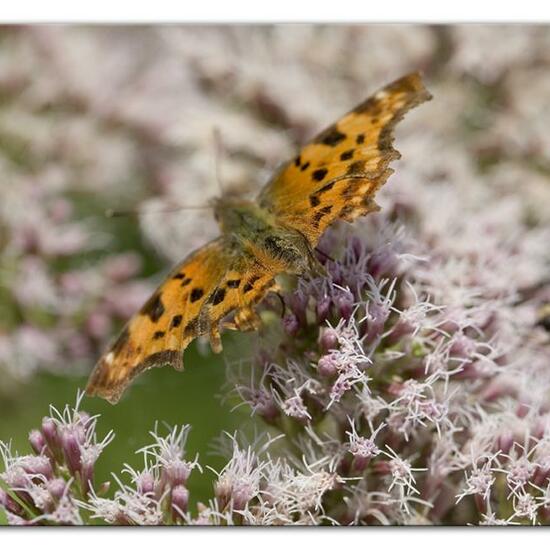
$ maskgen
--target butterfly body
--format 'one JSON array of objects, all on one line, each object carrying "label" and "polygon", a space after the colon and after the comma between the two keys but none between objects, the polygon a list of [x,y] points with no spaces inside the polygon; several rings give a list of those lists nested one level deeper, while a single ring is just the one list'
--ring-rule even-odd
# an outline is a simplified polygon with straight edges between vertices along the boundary
[{"label": "butterfly body", "polygon": [[280,223],[277,216],[256,202],[250,201],[232,201],[221,198],[214,201],[214,213],[227,246],[237,256],[248,256],[250,260],[261,266],[272,265],[274,271],[302,275],[310,271],[316,271],[319,267],[308,240],[300,231]]},{"label": "butterfly body", "polygon": [[321,270],[313,251],[324,230],[337,219],[349,221],[378,209],[373,197],[392,172],[389,163],[400,155],[393,147],[393,128],[409,109],[431,98],[418,74],[410,74],[392,83],[362,103],[303,147],[299,154],[283,166],[261,191],[256,201],[247,201],[232,195],[220,197],[212,202],[214,214],[220,226],[221,236],[194,252],[175,268],[142,308],[130,321],[100,360],[91,375],[87,388],[89,395],[97,394],[115,403],[135,375],[149,368],[170,365],[179,370],[183,369],[182,352],[195,337],[208,334],[213,351],[221,351],[220,327],[251,331],[260,325],[254,306],[270,291],[276,289],[275,277],[282,273],[300,275]]}]

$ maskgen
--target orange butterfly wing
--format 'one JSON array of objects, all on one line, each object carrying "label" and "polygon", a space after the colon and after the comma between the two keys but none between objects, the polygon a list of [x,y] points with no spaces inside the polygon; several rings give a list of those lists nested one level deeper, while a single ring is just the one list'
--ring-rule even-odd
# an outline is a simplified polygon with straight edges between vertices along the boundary
[{"label": "orange butterfly wing", "polygon": [[232,312],[236,311],[232,325],[241,330],[257,328],[257,320],[251,306],[258,302],[274,284],[273,277],[279,269],[277,265],[265,261],[259,264],[255,257],[231,245],[228,239],[220,238],[198,250],[177,266],[136,315],[128,323],[119,336],[101,358],[92,372],[86,390],[89,395],[98,395],[114,403],[118,401],[123,391],[138,374],[150,368],[170,365],[179,370],[183,368],[183,351],[193,339],[200,335],[209,334],[214,351],[221,351],[219,332],[220,321]]},{"label": "orange butterfly wing", "polygon": [[419,74],[414,73],[401,78],[385,87],[352,110],[340,120],[322,132],[301,150],[299,155],[285,165],[265,187],[259,197],[260,205],[276,215],[280,223],[298,230],[306,236],[311,246],[315,245],[327,226],[338,219],[351,220],[378,208],[374,201],[374,195],[393,171],[388,167],[391,161],[401,156],[393,147],[393,129],[409,109],[432,98],[424,86]]}]

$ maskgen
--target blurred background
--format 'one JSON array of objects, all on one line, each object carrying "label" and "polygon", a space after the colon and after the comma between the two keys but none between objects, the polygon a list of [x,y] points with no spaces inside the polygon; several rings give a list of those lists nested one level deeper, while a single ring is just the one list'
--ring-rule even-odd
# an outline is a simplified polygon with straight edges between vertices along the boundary
[{"label": "blurred background", "polygon": [[[26,453],[28,430],[39,425],[50,403],[60,407],[73,401],[102,350],[175,262],[216,234],[216,225],[203,211],[175,210],[180,205],[202,205],[219,193],[215,167],[218,163],[224,186],[257,190],[274,169],[310,137],[381,86],[411,71],[422,70],[435,100],[411,113],[397,131],[398,148],[404,156],[390,185],[399,185],[411,177],[425,185],[485,185],[511,197],[531,225],[550,223],[550,31],[546,26],[290,25],[262,26],[44,26],[0,27],[0,440],[12,440],[15,448]],[[185,374],[163,369],[144,374],[115,408],[99,399],[84,398],[83,410],[104,415],[99,424],[99,436],[112,427],[118,435],[98,464],[98,480],[119,469],[132,451],[147,443],[155,421],[193,424],[188,448],[216,468],[222,464],[210,451],[215,436],[250,422],[248,414],[221,399],[225,379],[224,356],[212,356],[200,343],[188,349]],[[190,477],[191,494],[200,497],[209,480],[207,475]],[[106,218],[106,209],[140,209],[141,215]],[[243,341],[225,335],[225,346],[237,352]],[[213,143],[214,128],[221,132],[223,147],[220,154]]]}]

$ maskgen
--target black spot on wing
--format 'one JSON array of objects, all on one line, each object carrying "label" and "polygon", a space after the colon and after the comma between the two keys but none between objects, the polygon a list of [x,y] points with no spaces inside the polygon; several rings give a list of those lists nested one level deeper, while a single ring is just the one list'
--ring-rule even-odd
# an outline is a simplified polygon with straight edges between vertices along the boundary
[{"label": "black spot on wing", "polygon": [[192,279],[188,277],[183,279],[180,286],[183,287],[184,287],[191,283],[192,281]]},{"label": "black spot on wing", "polygon": [[157,322],[164,313],[165,309],[160,296],[158,293],[153,294],[142,308],[140,312],[141,314],[149,316],[152,322]]},{"label": "black spot on wing", "polygon": [[314,180],[319,182],[324,179],[328,172],[329,171],[325,168],[315,170],[312,174],[313,181]]},{"label": "black spot on wing", "polygon": [[182,321],[182,315],[174,315],[176,316],[172,317],[171,324],[171,328],[175,328],[179,327]]},{"label": "black spot on wing", "polygon": [[301,166],[300,170],[303,172],[307,170],[309,168],[310,164],[309,160],[308,162],[307,162]]},{"label": "black spot on wing", "polygon": [[214,292],[209,300],[213,305],[217,305],[223,301],[225,297],[225,289],[221,288],[217,288]]},{"label": "black spot on wing", "polygon": [[320,195],[332,189],[336,182],[334,181],[333,181],[326,184],[321,188],[315,192],[316,195]]},{"label": "black spot on wing", "polygon": [[365,139],[365,135],[361,133],[362,134],[358,134],[356,138],[356,143],[359,145],[364,143]]},{"label": "black spot on wing", "polygon": [[153,339],[156,340],[163,338],[165,336],[165,332],[163,331],[156,331],[153,335]]},{"label": "black spot on wing", "polygon": [[241,280],[239,279],[234,279],[232,280],[228,280],[227,283],[226,282],[228,288],[237,288],[240,286]]},{"label": "black spot on wing", "polygon": [[195,302],[200,299],[204,295],[204,291],[200,288],[193,288],[191,292],[190,298],[191,302]]},{"label": "black spot on wing", "polygon": [[343,161],[349,160],[353,158],[354,152],[355,152],[354,149],[351,149],[344,152],[340,155],[340,160]]},{"label": "black spot on wing", "polygon": [[332,211],[332,205],[329,205],[322,208],[315,213],[313,217],[313,222],[316,227],[318,227],[322,218],[328,214]]},{"label": "black spot on wing", "polygon": [[334,147],[347,138],[345,134],[339,131],[336,125],[332,125],[316,137],[314,143],[318,143],[333,147]]},{"label": "black spot on wing", "polygon": [[372,116],[377,116],[381,114],[382,110],[382,102],[374,97],[370,97],[362,103],[355,108],[354,111],[357,114],[362,114],[368,112]]},{"label": "black spot on wing", "polygon": [[311,196],[310,194],[309,201],[311,206],[314,207],[318,206],[320,204],[320,200],[316,194],[312,194]]}]

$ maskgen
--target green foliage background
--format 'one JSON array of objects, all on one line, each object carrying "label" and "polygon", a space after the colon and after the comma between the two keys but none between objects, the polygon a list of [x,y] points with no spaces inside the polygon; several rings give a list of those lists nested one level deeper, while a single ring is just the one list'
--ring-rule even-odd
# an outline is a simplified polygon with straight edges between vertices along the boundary
[{"label": "green foliage background", "polygon": [[[247,417],[237,411],[231,412],[231,404],[222,404],[221,396],[224,379],[224,366],[221,357],[204,358],[199,355],[193,345],[186,355],[186,370],[182,373],[167,369],[153,370],[141,377],[115,407],[99,398],[83,398],[82,409],[92,414],[102,414],[98,424],[98,436],[103,437],[109,429],[115,430],[116,436],[97,462],[96,477],[97,481],[110,480],[114,483],[110,472],[119,473],[125,462],[137,467],[143,467],[141,456],[133,453],[152,441],[148,432],[153,429],[157,420],[162,431],[162,422],[172,425],[192,424],[192,428],[188,441],[188,458],[193,459],[195,453],[199,453],[203,467],[207,464],[216,469],[220,469],[225,461],[213,449],[213,441],[224,431],[233,432]],[[35,376],[31,382],[10,398],[0,400],[0,439],[6,441],[12,440],[13,448],[26,455],[30,449],[27,440],[29,429],[40,426],[42,417],[47,414],[49,403],[60,408],[66,403],[74,404],[77,389],[85,387],[86,377],[71,377],[40,373]],[[207,499],[211,494],[213,473],[206,469],[201,475],[196,469],[190,477],[189,486],[192,501]]]}]

